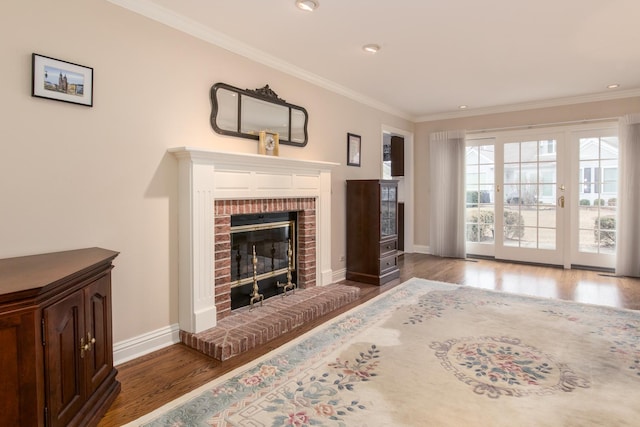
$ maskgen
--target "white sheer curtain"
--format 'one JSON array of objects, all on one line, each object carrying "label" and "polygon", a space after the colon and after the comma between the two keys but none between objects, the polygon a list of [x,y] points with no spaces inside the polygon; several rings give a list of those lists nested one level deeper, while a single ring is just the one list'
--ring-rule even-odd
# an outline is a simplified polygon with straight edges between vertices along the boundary
[{"label": "white sheer curtain", "polygon": [[465,239],[465,131],[445,131],[430,134],[430,183],[431,193],[429,202],[430,208],[430,252],[436,256],[463,258],[466,256]]},{"label": "white sheer curtain", "polygon": [[619,122],[619,160],[620,158],[618,205],[616,271],[617,275],[640,277],[640,135],[640,114],[633,114],[622,117]]}]

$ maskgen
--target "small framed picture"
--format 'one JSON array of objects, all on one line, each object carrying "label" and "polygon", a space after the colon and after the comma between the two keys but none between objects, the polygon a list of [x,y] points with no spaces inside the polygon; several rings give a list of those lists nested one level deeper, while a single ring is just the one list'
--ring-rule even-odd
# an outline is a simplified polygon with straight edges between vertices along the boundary
[{"label": "small framed picture", "polygon": [[83,105],[93,107],[93,68],[88,67],[48,57],[33,53],[32,58],[32,96]]},{"label": "small framed picture", "polygon": [[347,135],[347,165],[352,166],[361,166],[361,136],[349,133]]},{"label": "small framed picture", "polygon": [[259,131],[259,146],[258,150],[259,154],[274,156],[279,156],[279,134],[275,132],[263,131]]}]

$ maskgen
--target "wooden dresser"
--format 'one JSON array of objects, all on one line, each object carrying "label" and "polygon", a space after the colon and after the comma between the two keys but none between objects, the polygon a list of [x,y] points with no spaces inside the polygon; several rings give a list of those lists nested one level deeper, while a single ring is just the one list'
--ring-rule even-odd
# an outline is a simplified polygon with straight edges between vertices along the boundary
[{"label": "wooden dresser", "polygon": [[116,379],[117,372],[113,365],[111,277],[112,261],[119,253],[99,248],[76,250],[5,259],[0,260],[0,372],[0,426],[95,426],[120,391],[120,384]]},{"label": "wooden dresser", "polygon": [[379,285],[399,277],[398,258],[398,207],[397,180],[347,180],[346,222],[347,234],[347,266],[346,279]]}]

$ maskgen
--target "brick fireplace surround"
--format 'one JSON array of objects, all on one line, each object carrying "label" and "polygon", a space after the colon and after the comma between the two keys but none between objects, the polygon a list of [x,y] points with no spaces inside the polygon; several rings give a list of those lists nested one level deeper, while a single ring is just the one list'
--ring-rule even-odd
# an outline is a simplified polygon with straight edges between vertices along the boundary
[{"label": "brick fireplace surround", "polygon": [[[186,147],[179,147],[168,150],[178,158],[179,192],[179,308],[180,338],[183,343],[220,360],[227,359],[273,339],[299,326],[353,301],[359,293],[357,288],[332,283],[331,254],[331,169],[338,164],[248,154],[232,153]],[[265,301],[263,307],[245,307],[231,311],[230,298],[231,283],[230,234],[231,215],[245,213],[289,212],[298,211],[298,284],[301,289],[286,297],[273,297]]]},{"label": "brick fireplace surround", "polygon": [[298,268],[297,285],[301,288],[308,288],[316,285],[316,272],[315,233],[316,229],[315,210],[315,199],[310,198],[288,199],[220,200],[215,202],[215,302],[217,313],[217,320],[219,321],[231,314],[231,249],[230,244],[231,216],[238,214],[270,213],[279,212],[298,212],[298,252],[297,256]]}]

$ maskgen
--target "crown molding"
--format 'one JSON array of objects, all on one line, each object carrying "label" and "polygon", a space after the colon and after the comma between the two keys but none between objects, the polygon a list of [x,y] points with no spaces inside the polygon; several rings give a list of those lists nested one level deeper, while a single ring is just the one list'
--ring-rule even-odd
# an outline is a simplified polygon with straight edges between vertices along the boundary
[{"label": "crown molding", "polygon": [[239,41],[226,35],[156,4],[149,0],[106,0],[111,3],[129,10],[219,47],[305,81],[381,111],[403,118],[410,121],[415,121],[416,117],[405,112],[326,79]]},{"label": "crown molding", "polygon": [[151,0],[106,0],[109,2],[214,45],[272,68],[370,107],[416,123],[502,113],[583,103],[619,99],[640,96],[640,89],[620,90],[577,96],[473,109],[461,110],[418,116],[413,115],[386,104],[324,78],[239,41],[226,35],[156,4]]},{"label": "crown molding", "polygon": [[527,110],[593,102],[635,97],[640,96],[640,89],[630,89],[632,90],[607,92],[569,97],[537,101],[482,108],[455,111],[429,115],[422,116],[415,119],[416,123],[460,118],[484,115],[504,113]]}]

